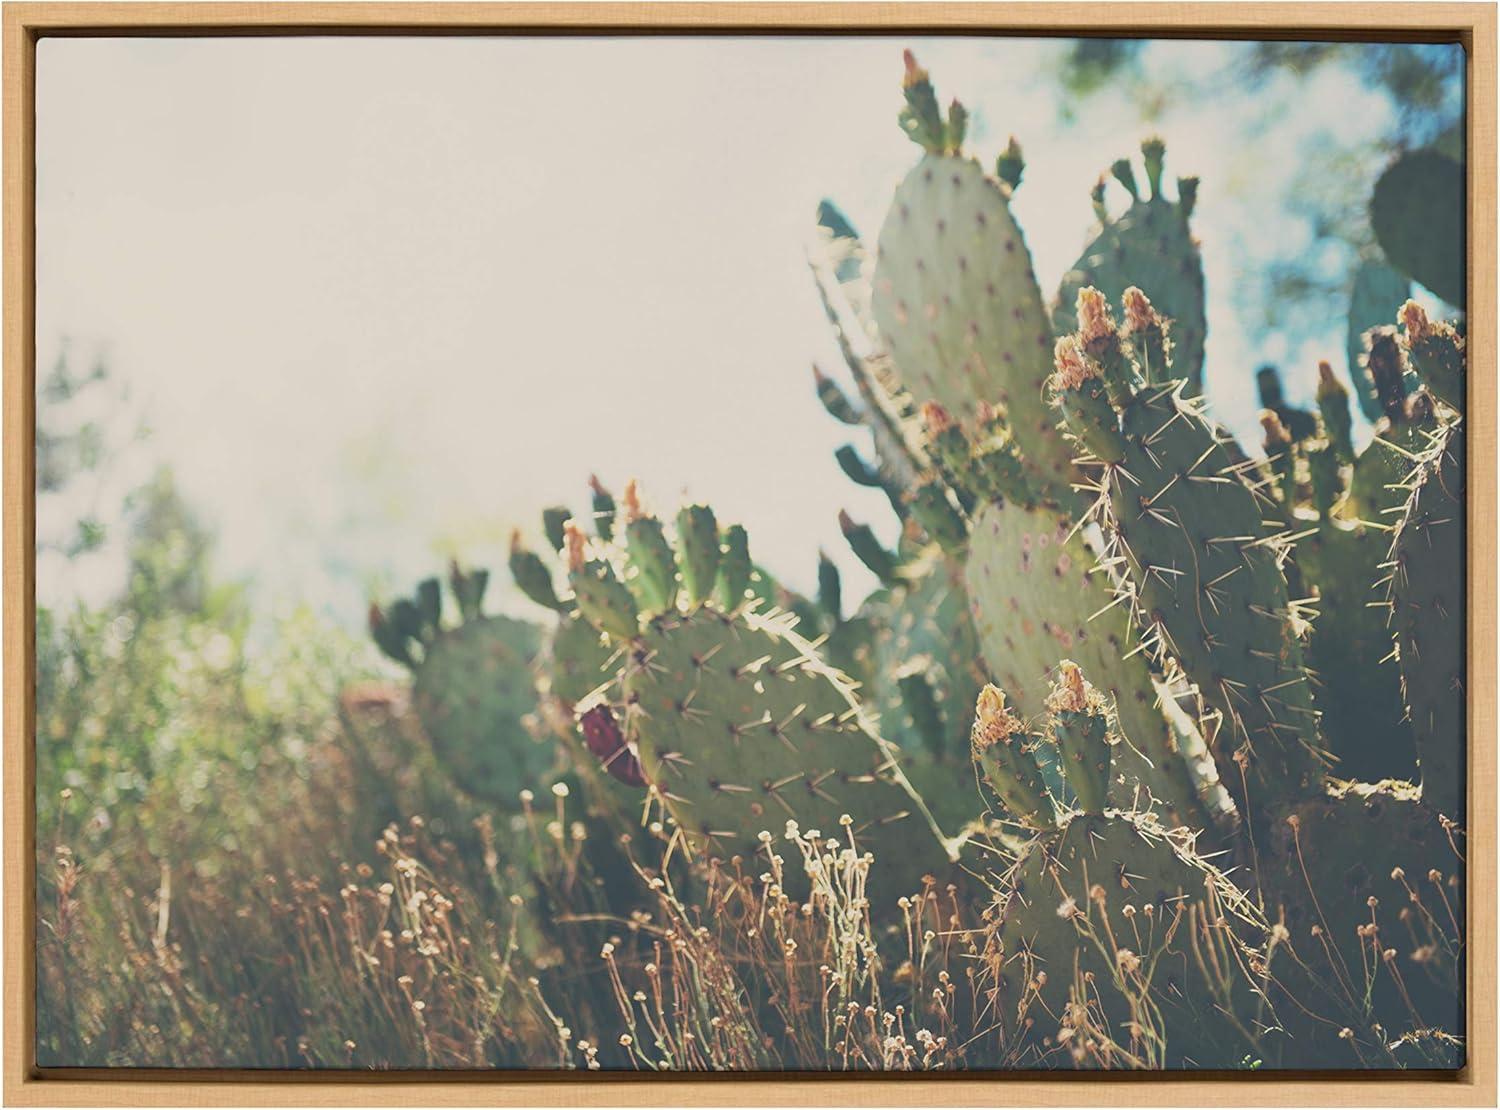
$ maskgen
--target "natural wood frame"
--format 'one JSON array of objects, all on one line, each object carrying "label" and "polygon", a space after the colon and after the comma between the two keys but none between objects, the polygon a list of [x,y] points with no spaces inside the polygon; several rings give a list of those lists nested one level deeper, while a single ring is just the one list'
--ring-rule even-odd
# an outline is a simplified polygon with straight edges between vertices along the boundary
[{"label": "natural wood frame", "polygon": [[[674,1105],[887,1104],[1204,1105],[1229,1099],[1240,1105],[1496,1105],[1495,759],[1496,459],[1496,8],[1484,3],[935,3],[931,4],[625,3],[542,3],[7,3],[3,8],[4,339],[3,418],[4,782],[4,1101],[10,1105],[404,1105]],[[782,32],[1105,34],[1163,37],[1393,39],[1460,42],[1468,53],[1469,593],[1468,1065],[1459,1073],[1093,1074],[1087,1083],[1038,1073],[952,1075],[948,1078],[772,1074],[729,1077],[615,1075],[589,1079],[578,1073],[269,1073],[249,1071],[38,1071],[34,1064],[34,510],[34,139],[35,42],[40,35],[131,34],[339,33],[771,33]]]}]

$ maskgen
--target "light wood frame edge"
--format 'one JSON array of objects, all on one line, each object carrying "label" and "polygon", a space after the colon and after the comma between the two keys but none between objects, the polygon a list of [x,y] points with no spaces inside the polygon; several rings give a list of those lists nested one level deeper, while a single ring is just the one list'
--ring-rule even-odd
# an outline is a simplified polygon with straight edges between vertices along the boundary
[{"label": "light wood frame edge", "polygon": [[[3,1095],[6,1105],[382,1105],[731,1105],[970,1104],[1077,1105],[1205,1105],[1231,1098],[1237,1105],[1496,1105],[1495,667],[1496,663],[1496,411],[1495,6],[1479,3],[1046,3],[1017,4],[551,3],[512,4],[244,3],[12,3],[3,5],[4,353],[3,405],[4,513],[3,885],[5,894]],[[1469,53],[1469,618],[1469,1065],[1453,1079],[1376,1075],[1094,1077],[1086,1083],[1034,1074],[936,1079],[767,1075],[727,1078],[574,1078],[563,1072],[464,1079],[417,1074],[359,1079],[245,1072],[38,1076],[33,1065],[34,938],[32,688],[34,645],[34,44],[38,34],[248,31],[445,31],[929,31],[939,33],[1103,33],[1144,35],[1373,37],[1382,33],[1458,37]]]}]

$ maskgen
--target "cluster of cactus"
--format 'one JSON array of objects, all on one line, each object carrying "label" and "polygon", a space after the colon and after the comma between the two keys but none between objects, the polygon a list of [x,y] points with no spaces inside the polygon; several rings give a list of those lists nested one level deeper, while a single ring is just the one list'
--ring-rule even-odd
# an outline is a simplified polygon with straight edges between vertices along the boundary
[{"label": "cluster of cactus", "polygon": [[[1200,396],[1205,318],[1201,261],[1189,227],[1197,181],[1162,194],[1163,144],[1143,143],[1146,197],[1126,161],[1113,168],[1132,205],[1104,224],[1048,309],[1009,203],[1025,165],[1013,139],[990,174],[962,152],[967,114],[957,101],[942,111],[929,77],[908,54],[901,125],[924,153],[900,186],[873,253],[831,202],[822,205],[813,271],[854,390],[815,370],[818,398],[837,421],[869,433],[873,462],[852,445],[837,453],[845,474],[886,494],[900,529],[895,545],[843,514],[843,533],[880,588],[848,613],[835,564],[820,554],[817,598],[788,591],[752,560],[747,532],[692,504],[664,523],[630,482],[619,503],[595,480],[590,514],[547,509],[543,555],[516,539],[509,564],[519,590],[557,618],[511,659],[567,757],[627,819],[693,859],[749,858],[784,825],[851,833],[870,856],[871,918],[937,878],[985,908],[984,964],[1003,1038],[1036,1066],[1455,1065],[1463,1058],[1463,336],[1403,301],[1397,327],[1361,325],[1360,387],[1380,408],[1373,441],[1356,451],[1349,393],[1325,364],[1315,414],[1288,406],[1273,375],[1262,376],[1266,457],[1252,457],[1207,416]],[[382,648],[415,670],[416,707],[439,755],[470,785],[480,749],[513,793],[538,771],[515,755],[514,700],[488,671],[494,641],[515,642],[509,622],[480,616],[474,576],[454,576],[463,625],[441,631],[431,583],[372,623]]]}]

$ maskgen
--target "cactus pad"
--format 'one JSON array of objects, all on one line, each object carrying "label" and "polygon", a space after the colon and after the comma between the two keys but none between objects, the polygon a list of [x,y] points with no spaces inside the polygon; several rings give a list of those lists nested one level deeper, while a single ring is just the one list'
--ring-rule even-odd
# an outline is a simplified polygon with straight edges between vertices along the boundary
[{"label": "cactus pad", "polygon": [[1169,335],[1173,348],[1173,372],[1187,381],[1189,394],[1200,394],[1206,328],[1205,285],[1201,254],[1188,224],[1194,188],[1180,189],[1178,202],[1169,201],[1160,191],[1160,145],[1154,143],[1155,157],[1147,162],[1149,195],[1140,196],[1132,175],[1119,174],[1132,199],[1130,207],[1115,219],[1101,214],[1101,229],[1061,281],[1052,320],[1056,334],[1072,333],[1078,326],[1075,305],[1079,290],[1090,285],[1098,289],[1112,302],[1117,302],[1129,286],[1142,288],[1158,311],[1171,321]]},{"label": "cactus pad", "polygon": [[1450,425],[1418,471],[1391,549],[1391,622],[1398,651],[1404,692],[1411,716],[1421,774],[1423,801],[1430,807],[1457,820],[1463,820],[1465,721],[1466,566],[1465,551],[1466,468],[1464,424]]},{"label": "cactus pad", "polygon": [[792,620],[728,615],[705,606],[689,614],[666,614],[656,618],[635,642],[605,698],[627,741],[638,753],[642,769],[680,827],[696,845],[722,857],[756,854],[761,830],[777,834],[789,819],[830,836],[843,836],[839,818],[848,814],[861,845],[875,854],[872,888],[888,901],[919,889],[922,873],[942,871],[948,858],[924,811],[896,768],[897,751],[865,729],[845,679],[819,661],[811,646],[791,630]]},{"label": "cactus pad", "polygon": [[1370,208],[1372,230],[1391,264],[1412,277],[1450,304],[1463,309],[1465,302],[1466,235],[1464,218],[1466,187],[1463,164],[1435,151],[1423,150],[1405,154],[1389,167],[1376,184]]},{"label": "cactus pad", "polygon": [[412,703],[438,759],[458,787],[478,798],[509,807],[517,806],[519,791],[542,783],[556,761],[557,751],[551,742],[533,737],[522,720],[537,707],[533,668],[540,649],[540,631],[535,626],[503,616],[475,619],[434,636],[415,672]]},{"label": "cactus pad", "polygon": [[1192,1067],[1206,1061],[1237,1059],[1253,1047],[1250,1022],[1226,1005],[1232,995],[1243,1005],[1251,1002],[1248,984],[1240,975],[1246,947],[1234,928],[1246,929],[1230,905],[1238,897],[1224,876],[1168,839],[1148,818],[1077,814],[1060,831],[1038,837],[1008,877],[997,930],[1002,961],[999,983],[1002,1020],[1031,1046],[1036,1063],[1064,1067]]},{"label": "cactus pad", "polygon": [[1185,825],[1200,829],[1211,823],[1193,767],[1193,752],[1183,752],[1157,703],[1150,668],[1136,646],[1127,608],[1113,605],[1110,585],[1070,521],[1055,511],[992,503],[981,510],[973,528],[965,573],[975,626],[988,667],[1025,717],[1042,714],[1048,687],[1061,660],[1076,659],[1089,679],[1114,701],[1125,741],[1116,752],[1117,776],[1112,788],[1113,803],[1125,809],[1148,805],[1146,797],[1135,798],[1138,782],[1156,799],[1159,818],[1169,827]]},{"label": "cactus pad", "polygon": [[957,156],[928,154],[900,185],[880,236],[873,294],[873,311],[899,377],[917,403],[936,399],[960,419],[977,417],[980,401],[998,405],[1025,457],[1030,481],[1043,496],[1065,504],[1072,499],[1072,453],[1043,397],[1043,384],[1050,370],[1051,329],[1023,236],[1010,211],[1007,187],[987,176],[976,161]]}]

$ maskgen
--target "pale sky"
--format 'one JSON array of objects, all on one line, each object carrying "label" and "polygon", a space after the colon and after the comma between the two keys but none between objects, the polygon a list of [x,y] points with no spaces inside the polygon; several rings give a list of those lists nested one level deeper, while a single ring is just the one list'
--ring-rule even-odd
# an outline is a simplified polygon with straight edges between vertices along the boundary
[{"label": "pale sky", "polygon": [[[349,619],[371,591],[404,588],[452,552],[499,568],[513,524],[536,536],[538,509],[559,500],[582,508],[591,471],[617,489],[634,474],[663,511],[689,495],[748,525],[755,554],[793,583],[810,585],[820,545],[850,567],[846,597],[862,592],[834,520],[839,507],[893,530],[881,496],[850,485],[830,456],[849,437],[812,396],[809,365],[839,366],[803,257],[816,202],[833,196],[872,242],[894,186],[919,153],[897,128],[901,47],[912,44],[945,98],[959,95],[976,115],[969,146],[988,163],[1014,132],[1029,161],[1016,203],[1047,298],[1090,234],[1089,188],[1102,170],[1153,132],[1167,139],[1169,173],[1203,177],[1195,228],[1203,242],[1211,309],[1206,373],[1210,395],[1233,425],[1253,426],[1251,370],[1261,359],[1342,364],[1344,320],[1313,336],[1248,335],[1233,295],[1237,275],[1302,250],[1311,230],[1275,205],[1303,149],[1379,135],[1391,119],[1390,102],[1333,66],[1303,84],[1279,78],[1257,94],[1175,104],[1149,121],[1129,98],[1098,94],[1073,125],[1061,124],[1050,69],[1063,45],[1025,40],[764,39],[470,39],[43,39],[38,50],[38,343],[43,368],[64,343],[83,363],[102,353],[154,431],[148,456],[170,460],[187,495],[219,530],[219,568],[256,579],[272,599],[304,598]],[[1197,78],[1220,70],[1241,46],[1171,41],[1150,46],[1150,64]],[[43,600],[103,588],[108,563],[39,566]]]}]

